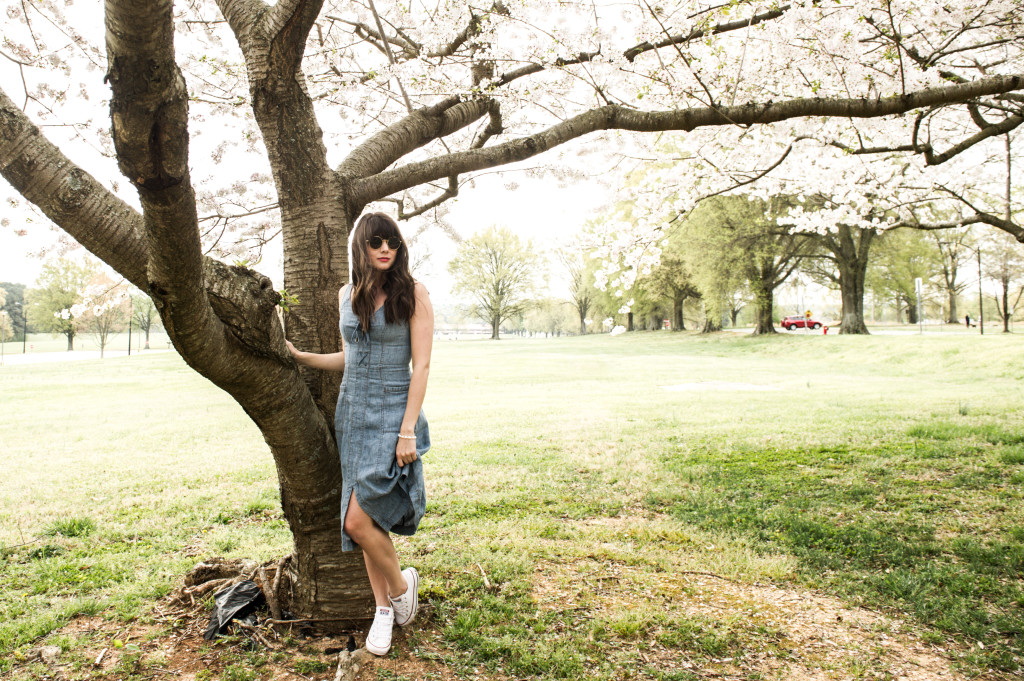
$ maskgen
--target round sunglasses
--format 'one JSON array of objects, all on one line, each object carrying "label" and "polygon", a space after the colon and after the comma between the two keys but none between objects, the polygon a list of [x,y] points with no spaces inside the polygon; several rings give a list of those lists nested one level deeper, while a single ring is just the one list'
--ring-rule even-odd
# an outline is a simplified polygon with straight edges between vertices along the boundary
[{"label": "round sunglasses", "polygon": [[392,237],[386,238],[375,235],[365,241],[370,247],[370,248],[375,250],[380,249],[385,241],[391,250],[396,250],[402,245],[402,240],[398,237]]}]

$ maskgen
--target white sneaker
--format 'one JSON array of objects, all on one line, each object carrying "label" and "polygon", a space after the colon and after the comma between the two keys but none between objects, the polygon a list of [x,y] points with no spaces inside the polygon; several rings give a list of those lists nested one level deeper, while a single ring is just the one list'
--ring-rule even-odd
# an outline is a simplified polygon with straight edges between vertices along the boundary
[{"label": "white sneaker", "polygon": [[411,567],[401,571],[407,582],[407,591],[396,598],[389,598],[394,611],[394,622],[399,626],[405,626],[413,620],[417,612],[418,606],[418,573],[415,568]]},{"label": "white sneaker", "polygon": [[377,607],[375,617],[365,641],[365,646],[368,651],[379,656],[385,655],[390,651],[394,618],[394,612],[392,608],[382,607]]}]

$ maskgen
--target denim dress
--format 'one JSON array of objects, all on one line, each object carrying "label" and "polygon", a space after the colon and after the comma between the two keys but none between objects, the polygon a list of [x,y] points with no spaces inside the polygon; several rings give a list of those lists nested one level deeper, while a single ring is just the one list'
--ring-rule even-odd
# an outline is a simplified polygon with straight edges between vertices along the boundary
[{"label": "denim dress", "polygon": [[357,546],[344,530],[344,520],[353,491],[361,508],[385,531],[406,535],[414,534],[425,511],[425,491],[421,456],[430,448],[428,423],[421,409],[415,427],[417,460],[400,468],[395,457],[399,432],[406,409],[411,372],[411,346],[409,325],[405,322],[387,324],[382,306],[374,312],[369,333],[364,333],[351,306],[349,286],[342,300],[340,325],[345,347],[345,366],[335,417],[335,426],[343,477],[341,509],[343,551],[351,551]]}]

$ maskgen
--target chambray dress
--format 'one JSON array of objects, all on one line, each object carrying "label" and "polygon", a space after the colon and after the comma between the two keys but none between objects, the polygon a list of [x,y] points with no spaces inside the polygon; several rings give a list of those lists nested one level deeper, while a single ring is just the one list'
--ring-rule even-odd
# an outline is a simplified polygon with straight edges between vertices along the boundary
[{"label": "chambray dress", "polygon": [[428,424],[422,410],[415,425],[417,460],[400,468],[395,458],[399,431],[406,409],[411,372],[411,351],[410,330],[407,323],[386,323],[383,306],[374,312],[369,333],[364,333],[351,306],[349,285],[342,301],[340,326],[345,346],[345,366],[335,417],[335,426],[343,477],[341,509],[343,551],[352,551],[357,546],[344,530],[344,522],[353,490],[361,508],[385,531],[406,535],[414,534],[425,511],[425,489],[421,456],[430,448]]}]

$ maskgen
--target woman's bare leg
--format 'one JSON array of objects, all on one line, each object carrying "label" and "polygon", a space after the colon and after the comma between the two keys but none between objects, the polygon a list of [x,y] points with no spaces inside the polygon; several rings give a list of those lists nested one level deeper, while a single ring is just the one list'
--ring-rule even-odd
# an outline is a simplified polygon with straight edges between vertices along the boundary
[{"label": "woman's bare leg", "polygon": [[350,499],[344,523],[345,530],[362,549],[369,579],[374,593],[376,605],[386,607],[391,606],[387,596],[404,594],[409,587],[402,573],[394,545],[389,534],[377,525],[361,508],[353,491]]}]

